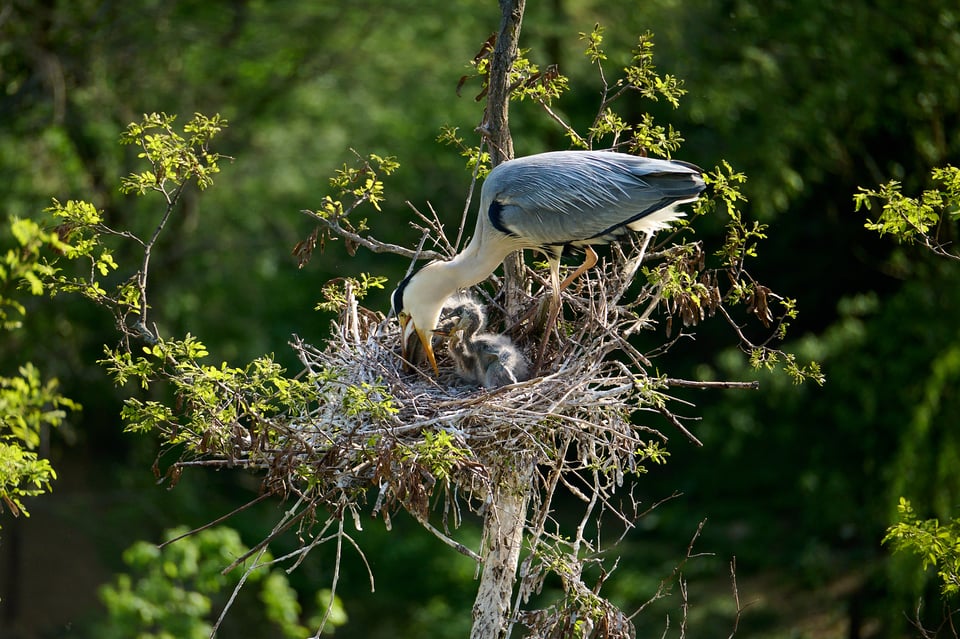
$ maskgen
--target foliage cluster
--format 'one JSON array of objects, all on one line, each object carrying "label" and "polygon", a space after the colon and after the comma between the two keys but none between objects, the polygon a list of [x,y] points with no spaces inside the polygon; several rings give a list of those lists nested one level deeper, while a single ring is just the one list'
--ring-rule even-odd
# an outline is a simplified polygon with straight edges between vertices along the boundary
[{"label": "foliage cluster", "polygon": [[908,499],[901,498],[897,508],[899,520],[888,531],[883,543],[890,543],[895,550],[911,552],[922,559],[923,569],[934,566],[941,583],[941,593],[947,597],[956,597],[960,592],[960,517],[942,525],[937,519],[920,520]]},{"label": "foliage cluster", "polygon": [[314,634],[309,628],[317,626],[324,611],[329,610],[329,634],[348,621],[341,602],[328,589],[316,592],[316,604],[321,613],[315,618],[305,619],[296,594],[283,571],[269,567],[275,559],[265,550],[258,554],[255,561],[258,567],[243,574],[238,570],[224,575],[223,566],[237,557],[251,554],[234,529],[214,526],[190,535],[186,529],[178,528],[167,531],[162,546],[140,541],[124,551],[123,560],[129,571],[118,575],[113,583],[101,586],[99,594],[108,611],[109,621],[96,629],[97,636],[112,639],[206,639],[216,632],[224,618],[214,621],[215,602],[222,607],[227,593],[233,590],[232,600],[243,581],[260,584],[259,600],[272,627],[288,639],[302,639]]},{"label": "foliage cluster", "polygon": [[[31,362],[22,362],[14,376],[0,376],[0,511],[7,509],[15,516],[30,515],[22,500],[49,492],[56,473],[49,460],[41,457],[36,452],[48,430],[61,425],[67,417],[67,411],[80,410],[80,404],[60,394],[58,379],[43,380],[39,369]],[[44,231],[36,221],[14,217],[8,221],[14,246],[6,250],[0,261],[0,332],[14,332],[20,328],[27,313],[27,306],[22,300],[25,294],[40,296],[45,290],[43,280],[52,275],[52,268],[42,259],[42,250],[64,250],[65,246],[56,233]]]},{"label": "foliage cluster", "polygon": [[[147,297],[148,283],[153,249],[174,212],[187,186],[193,183],[202,190],[212,185],[212,176],[219,172],[220,155],[209,152],[210,141],[228,124],[218,115],[209,118],[198,113],[183,126],[183,135],[173,129],[176,116],[153,113],[145,114],[140,122],[131,123],[121,138],[121,144],[138,146],[137,157],[146,161],[150,169],[122,177],[120,189],[123,193],[141,195],[155,192],[163,198],[165,208],[149,235],[142,237],[127,229],[115,230],[105,223],[104,216],[92,203],[71,200],[64,204],[56,200],[46,211],[58,222],[57,233],[61,240],[60,252],[66,260],[81,260],[90,264],[87,271],[63,272],[52,261],[44,264],[50,275],[47,279],[52,293],[77,293],[110,310],[125,341],[125,349],[129,352],[131,336],[153,342],[159,339],[157,328],[151,325],[149,314],[151,307]],[[118,282],[106,284],[104,280],[118,268],[113,249],[105,243],[112,238],[135,244],[141,252],[138,268]]]},{"label": "foliage cluster", "polygon": [[957,223],[960,219],[960,170],[952,166],[934,168],[931,173],[931,179],[935,187],[926,190],[917,198],[904,195],[900,181],[892,180],[876,189],[861,188],[854,198],[856,210],[864,209],[870,212],[877,203],[880,209],[876,218],[867,222],[865,227],[882,235],[890,235],[903,243],[919,243],[937,255],[960,260],[960,256],[951,244],[956,235]]}]

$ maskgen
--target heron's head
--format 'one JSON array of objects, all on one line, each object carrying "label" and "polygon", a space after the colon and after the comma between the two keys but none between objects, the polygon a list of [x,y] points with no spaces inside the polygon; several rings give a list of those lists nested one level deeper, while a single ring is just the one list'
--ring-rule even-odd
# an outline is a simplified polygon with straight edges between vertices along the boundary
[{"label": "heron's head", "polygon": [[431,263],[419,271],[401,281],[391,298],[393,310],[397,315],[401,328],[401,346],[404,359],[408,362],[413,363],[418,360],[422,349],[435,373],[439,374],[432,345],[432,338],[448,293],[438,289],[433,282]]}]

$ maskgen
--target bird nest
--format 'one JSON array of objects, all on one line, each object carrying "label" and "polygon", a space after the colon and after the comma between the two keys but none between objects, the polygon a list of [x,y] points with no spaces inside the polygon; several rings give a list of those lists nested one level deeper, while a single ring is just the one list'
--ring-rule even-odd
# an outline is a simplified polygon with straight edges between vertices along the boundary
[{"label": "bird nest", "polygon": [[[511,622],[527,626],[533,636],[569,636],[576,620],[588,620],[609,637],[634,637],[631,620],[596,594],[603,580],[590,586],[583,581],[586,564],[602,563],[603,549],[617,536],[588,523],[620,521],[624,535],[648,508],[634,497],[630,477],[644,472],[644,463],[661,461],[666,434],[648,423],[670,424],[699,444],[669,408],[672,387],[703,384],[653,375],[651,358],[669,349],[670,339],[645,354],[635,346],[638,334],[658,326],[654,316],[691,325],[721,306],[713,271],[703,271],[704,256],[699,244],[685,244],[649,254],[634,238],[611,246],[609,255],[562,293],[562,311],[556,324],[539,320],[551,289],[538,272],[525,266],[526,279],[537,292],[521,291],[510,314],[501,306],[505,295],[478,288],[473,293],[485,300],[488,329],[508,336],[533,363],[530,379],[490,390],[460,380],[442,342],[435,345],[440,374],[402,359],[398,319],[363,307],[349,281],[339,298],[340,312],[323,347],[294,338],[292,345],[304,367],[296,379],[298,391],[280,389],[287,407],[247,429],[237,425],[223,462],[264,472],[262,500],[274,494],[293,500],[269,535],[229,567],[235,567],[295,526],[301,547],[282,558],[296,565],[317,545],[336,539],[335,590],[344,540],[364,556],[343,523],[351,520],[361,530],[364,511],[382,519],[389,530],[393,514],[404,510],[441,541],[480,564],[510,545],[502,537],[510,530],[523,532],[529,551],[517,571],[518,584]],[[461,524],[464,508],[483,517],[485,540],[476,551],[457,541],[451,531]],[[520,610],[542,588],[549,574],[559,575],[567,596],[544,610]],[[554,499],[565,494],[564,519],[570,517],[569,498],[582,502],[582,516],[572,529],[560,523]],[[498,554],[499,569],[512,575],[515,567]],[[210,458],[177,465],[209,464]],[[685,286],[669,288],[678,277]],[[497,280],[489,290],[503,291]]]},{"label": "bird nest", "polygon": [[[534,364],[531,379],[488,391],[459,379],[442,343],[436,346],[439,377],[404,362],[400,350],[400,330],[397,320],[362,307],[347,285],[341,312],[324,348],[295,339],[293,345],[311,379],[315,379],[324,400],[289,424],[285,459],[291,463],[273,464],[268,482],[290,487],[292,480],[306,479],[312,496],[337,512],[359,509],[371,486],[377,491],[372,513],[388,516],[397,505],[426,521],[434,489],[440,484],[448,495],[478,497],[482,503],[489,494],[491,467],[512,456],[520,456],[540,467],[572,472],[602,469],[601,493],[612,494],[628,475],[642,472],[642,465],[667,435],[644,424],[640,412],[658,413],[690,435],[666,407],[668,389],[673,381],[649,375],[650,359],[632,345],[629,337],[653,325],[652,315],[666,303],[656,273],[631,287],[644,255],[638,243],[613,246],[611,256],[563,293],[561,318],[542,347],[543,333],[533,318],[510,325],[496,297],[486,297],[491,328],[510,335]],[[523,294],[518,316],[534,318],[549,293],[546,286],[541,294]],[[682,315],[690,310],[674,298],[669,309]],[[701,315],[709,305],[699,304],[695,312]],[[546,471],[536,474],[543,481],[549,481]]]}]

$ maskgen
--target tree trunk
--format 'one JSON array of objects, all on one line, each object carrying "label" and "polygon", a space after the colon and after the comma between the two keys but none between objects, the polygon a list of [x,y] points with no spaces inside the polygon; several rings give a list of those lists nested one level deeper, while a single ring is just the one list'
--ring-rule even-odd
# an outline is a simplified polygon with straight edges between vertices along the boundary
[{"label": "tree trunk", "polygon": [[[488,79],[488,95],[485,125],[493,166],[514,158],[514,149],[509,126],[509,104],[510,90],[509,73],[518,55],[518,43],[526,0],[500,0],[502,18],[496,41]],[[504,288],[504,305],[507,317],[511,322],[517,319],[523,283],[522,253],[518,252],[509,255],[504,262],[505,283]]]},{"label": "tree trunk", "polygon": [[484,520],[483,568],[477,595],[473,609],[473,624],[470,639],[507,639],[511,621],[513,593],[525,527],[527,509],[531,495],[533,463],[522,454],[506,455],[490,461],[494,468],[492,495]]},{"label": "tree trunk", "polygon": [[[473,612],[471,639],[507,639],[511,626],[512,600],[533,480],[533,464],[524,453],[500,455],[487,459],[485,464],[490,471],[491,481],[490,501],[484,520],[483,566]],[[485,126],[494,166],[513,158],[514,152],[508,117],[510,88],[509,73],[518,54],[518,41],[526,0],[500,0],[502,18],[488,77],[488,96]],[[522,256],[516,251],[504,261],[505,291],[504,304],[509,318],[514,319],[519,315],[519,304],[523,283]]]},{"label": "tree trunk", "polygon": [[518,45],[525,0],[500,0],[502,17],[491,62],[488,80],[488,95],[485,125],[494,166],[514,157],[513,143],[509,128],[509,73],[518,55]]}]

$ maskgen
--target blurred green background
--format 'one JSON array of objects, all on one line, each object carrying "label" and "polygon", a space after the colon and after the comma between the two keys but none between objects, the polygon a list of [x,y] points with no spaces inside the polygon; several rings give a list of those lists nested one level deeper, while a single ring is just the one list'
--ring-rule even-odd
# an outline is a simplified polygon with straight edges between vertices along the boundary
[{"label": "blurred green background", "polygon": [[[776,291],[799,300],[801,315],[791,328],[789,347],[822,363],[828,384],[795,386],[784,377],[761,376],[761,390],[686,394],[702,419],[694,427],[703,449],[673,437],[670,463],[642,480],[638,492],[648,503],[681,492],[631,531],[608,591],[629,612],[642,604],[683,555],[699,521],[707,520],[696,550],[712,553],[688,565],[691,637],[727,637],[734,621],[728,565],[734,556],[743,612],[738,637],[906,637],[918,597],[931,593],[912,558],[890,557],[879,543],[903,494],[924,517],[958,515],[960,366],[942,360],[960,344],[960,265],[873,236],[852,208],[856,188],[900,179],[909,194],[926,187],[930,167],[960,162],[960,10],[955,1],[552,0],[528,4],[520,43],[540,66],[557,63],[574,88],[555,108],[578,125],[588,124],[597,108],[599,84],[576,34],[604,25],[610,70],[625,65],[640,33],[654,31],[657,69],[681,77],[688,91],[679,108],[633,100],[634,116],[649,110],[687,139],[678,157],[709,168],[724,159],[747,174],[748,213],[771,226],[754,273]],[[500,22],[494,0],[395,0],[390,2],[9,0],[0,2],[0,204],[4,215],[34,216],[55,198],[91,200],[119,227],[148,223],[149,205],[118,193],[119,176],[135,169],[135,157],[117,143],[121,130],[146,112],[222,114],[231,123],[215,149],[229,156],[212,190],[190,194],[154,259],[152,303],[163,333],[197,335],[216,357],[237,365],[269,351],[295,372],[290,335],[322,343],[330,318],[312,310],[327,279],[367,271],[400,278],[408,263],[331,243],[301,271],[290,252],[314,227],[299,210],[318,206],[330,175],[357,152],[395,155],[402,168],[387,181],[387,205],[370,223],[379,239],[412,245],[417,239],[405,201],[432,204],[451,228],[458,224],[470,178],[456,150],[436,144],[441,125],[459,126],[467,138],[483,116],[476,83],[456,90],[475,53]],[[85,408],[44,444],[59,475],[52,495],[30,501],[30,519],[0,515],[0,636],[21,639],[88,636],[104,613],[95,590],[125,568],[120,553],[139,539],[159,541],[165,528],[202,525],[256,496],[257,479],[237,472],[189,472],[173,491],[157,485],[151,472],[157,442],[123,433],[118,410],[125,391],[114,389],[96,361],[117,338],[110,316],[82,300],[32,298],[26,327],[0,337],[0,376],[31,360]],[[340,592],[349,620],[338,637],[464,637],[476,584],[471,564],[399,516],[391,533],[373,519],[359,535],[378,582],[373,595],[361,561],[348,556]],[[753,379],[729,332],[716,321],[658,363],[674,377]],[[514,103],[510,118],[518,156],[567,146],[561,131],[528,103]],[[268,531],[283,505],[268,502],[229,521],[252,546]],[[290,579],[306,593],[328,586],[333,556],[321,548]],[[642,634],[661,634],[666,613],[678,620],[678,595],[635,620]],[[236,607],[222,636],[271,636]],[[720,224],[707,221],[697,232],[710,247],[720,241]],[[368,305],[387,310],[386,291]]]}]

